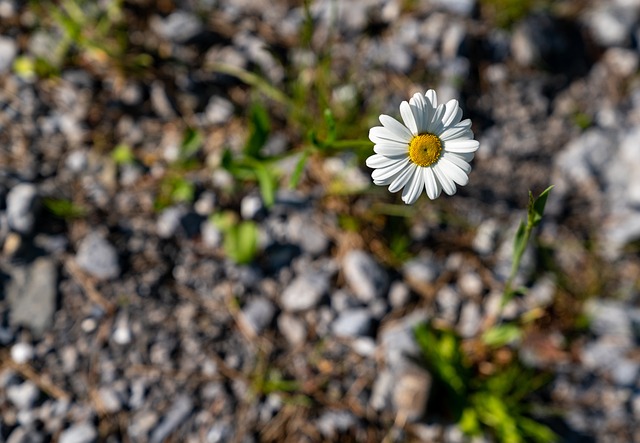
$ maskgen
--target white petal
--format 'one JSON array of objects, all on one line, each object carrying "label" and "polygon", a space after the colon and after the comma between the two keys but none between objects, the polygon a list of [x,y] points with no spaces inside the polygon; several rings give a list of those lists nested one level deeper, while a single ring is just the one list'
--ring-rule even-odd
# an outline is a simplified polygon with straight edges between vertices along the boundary
[{"label": "white petal", "polygon": [[412,135],[417,135],[418,133],[417,129],[417,125],[415,117],[410,105],[407,101],[403,101],[400,106],[400,112],[403,120],[406,127],[411,131]]},{"label": "white petal", "polygon": [[455,126],[451,126],[443,131],[440,135],[440,139],[444,141],[456,139],[461,138],[468,139],[473,138],[473,134],[468,128],[464,127]]},{"label": "white petal", "polygon": [[466,162],[469,163],[472,161],[475,156],[475,153],[458,153],[446,152],[445,150],[445,153],[453,156],[459,157]]},{"label": "white petal", "polygon": [[396,136],[394,140],[403,141],[410,141],[413,135],[409,129],[401,123],[392,117],[382,114],[384,115],[380,115],[379,119],[383,126]]},{"label": "white petal", "polygon": [[402,139],[385,127],[380,126],[376,126],[371,128],[369,132],[369,138],[372,142],[377,143],[408,143],[408,140]]},{"label": "white petal", "polygon": [[424,186],[422,175],[421,168],[415,165],[413,173],[408,183],[404,188],[402,195],[402,200],[407,204],[413,204],[417,200],[421,193]]},{"label": "white petal", "polygon": [[416,121],[418,133],[422,133],[426,132],[430,116],[430,112],[431,106],[427,102],[424,96],[420,93],[417,93],[410,99],[409,104],[411,105]]},{"label": "white petal", "polygon": [[370,168],[376,169],[386,167],[391,165],[397,162],[397,159],[390,158],[383,155],[378,154],[374,154],[366,159],[366,165]]},{"label": "white petal", "polygon": [[444,114],[445,110],[445,105],[439,105],[436,110],[434,114],[431,119],[431,121],[428,127],[428,132],[438,135],[439,134],[435,131],[442,126],[442,118]]},{"label": "white petal", "polygon": [[392,165],[382,168],[376,169],[373,171],[371,176],[376,184],[389,184],[394,179],[396,175],[400,172],[406,167],[410,160],[408,158],[399,161]]},{"label": "white petal", "polygon": [[431,105],[434,109],[438,106],[436,93],[432,88],[425,93],[425,97],[427,98]]},{"label": "white petal", "polygon": [[452,153],[448,152],[444,152],[444,154],[442,158],[446,159],[450,161],[460,168],[468,175],[472,169],[470,164],[457,154]]},{"label": "white petal", "polygon": [[444,141],[444,147],[445,151],[453,152],[458,153],[464,153],[475,152],[479,146],[479,142],[475,140],[455,139],[451,140]]},{"label": "white petal", "polygon": [[404,146],[396,146],[384,144],[375,144],[374,147],[374,152],[388,157],[399,158],[406,157],[408,154],[408,145],[404,143]]},{"label": "white petal", "polygon": [[446,110],[443,119],[443,127],[445,128],[455,124],[459,122],[462,116],[462,111],[459,105],[457,100],[451,99],[445,106]]},{"label": "white petal", "polygon": [[447,159],[447,158],[442,157],[438,163],[438,165],[443,172],[457,184],[461,186],[465,186],[468,182],[468,176],[462,169],[452,162]]},{"label": "white petal", "polygon": [[435,177],[433,171],[431,167],[422,168],[423,178],[425,185],[425,189],[427,194],[430,199],[434,200],[440,195],[441,191],[441,187]]},{"label": "white petal", "polygon": [[446,194],[451,195],[455,194],[456,188],[455,183],[445,173],[441,168],[439,163],[433,165],[432,168],[435,174],[435,175],[443,189]]},{"label": "white petal", "polygon": [[407,167],[406,169],[396,176],[396,177],[390,185],[388,189],[390,192],[394,193],[404,187],[408,181],[412,176],[415,168],[411,167]]}]

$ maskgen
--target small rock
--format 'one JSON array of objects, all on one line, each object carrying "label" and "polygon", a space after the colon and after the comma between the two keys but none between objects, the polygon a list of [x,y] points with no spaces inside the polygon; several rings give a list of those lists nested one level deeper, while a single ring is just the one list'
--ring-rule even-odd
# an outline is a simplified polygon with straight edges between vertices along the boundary
[{"label": "small rock", "polygon": [[395,309],[403,307],[407,304],[410,298],[410,291],[408,287],[405,283],[396,281],[391,286],[389,292],[389,302],[392,308],[396,308]]},{"label": "small rock", "polygon": [[9,71],[18,52],[18,48],[16,42],[11,38],[2,36],[0,39],[0,74],[3,74]]},{"label": "small rock", "polygon": [[626,47],[631,40],[634,23],[638,15],[631,11],[608,2],[596,8],[590,8],[586,18],[587,25],[597,43],[604,47],[615,46]]},{"label": "small rock", "polygon": [[461,303],[461,300],[460,296],[450,284],[441,288],[436,295],[436,304],[439,309],[439,317],[441,317],[451,324],[455,324],[458,314],[458,310]]},{"label": "small rock", "polygon": [[499,226],[496,220],[492,219],[488,219],[481,224],[478,228],[472,244],[474,251],[481,255],[488,255],[495,251],[497,238],[499,230]]},{"label": "small rock", "polygon": [[6,199],[8,223],[11,229],[22,234],[29,234],[32,230],[35,222],[39,207],[37,188],[33,185],[29,183],[23,183],[15,186],[8,193]]},{"label": "small rock", "polygon": [[247,328],[255,334],[260,334],[270,324],[274,317],[276,310],[275,306],[271,302],[264,298],[258,298],[249,302],[243,309],[241,313],[241,318],[244,325]]},{"label": "small rock", "polygon": [[477,297],[481,296],[484,286],[480,277],[477,273],[473,272],[466,272],[460,276],[457,283],[458,287],[463,295],[470,297]]},{"label": "small rock", "polygon": [[612,379],[616,385],[633,387],[636,383],[638,374],[640,371],[640,363],[629,359],[621,359],[615,366],[611,368],[610,374]]},{"label": "small rock", "polygon": [[384,369],[379,372],[372,386],[372,391],[369,403],[372,408],[377,411],[381,411],[387,409],[391,406],[391,395],[395,381],[396,381],[394,374],[390,369]]},{"label": "small rock", "polygon": [[347,431],[356,424],[357,421],[355,416],[350,411],[330,411],[325,412],[317,419],[317,429],[327,438],[332,439],[337,438],[339,434]]},{"label": "small rock", "polygon": [[352,250],[345,256],[343,264],[344,277],[352,291],[358,298],[364,302],[370,302],[376,298],[385,296],[389,285],[389,280],[387,272],[379,266],[371,256],[363,251],[359,250]]},{"label": "small rock", "polygon": [[421,418],[425,412],[432,381],[431,375],[425,370],[414,365],[410,365],[400,374],[394,375],[395,383],[393,388],[392,401],[397,414],[399,423],[413,422]]},{"label": "small rock", "polygon": [[315,307],[326,293],[329,287],[329,279],[324,273],[313,273],[309,272],[295,278],[284,290],[281,297],[281,302],[285,310],[293,312],[302,311]]},{"label": "small rock", "polygon": [[178,10],[163,18],[156,16],[152,17],[150,21],[151,29],[160,36],[165,39],[178,43],[184,43],[198,35],[202,29],[202,24],[196,15],[183,11]]},{"label": "small rock", "polygon": [[473,11],[476,4],[476,0],[433,0],[433,3],[451,12],[466,16],[470,16]]},{"label": "small rock", "polygon": [[307,334],[306,328],[303,322],[292,315],[284,313],[278,317],[278,328],[280,332],[287,340],[287,341],[293,345],[299,345],[304,342]]},{"label": "small rock", "polygon": [[478,304],[470,301],[465,303],[462,307],[458,324],[458,331],[462,337],[467,338],[474,337],[478,332],[480,328],[482,320],[481,310]]},{"label": "small rock", "polygon": [[108,387],[101,387],[98,391],[98,395],[105,411],[109,413],[115,413],[119,412],[122,408],[122,404],[120,399],[116,391]]},{"label": "small rock", "polygon": [[8,399],[20,410],[25,410],[31,408],[39,396],[40,392],[36,385],[28,380],[18,385],[13,385],[6,388],[6,394]]},{"label": "small rock", "polygon": [[202,222],[200,229],[201,231],[201,237],[203,242],[207,247],[212,248],[216,248],[222,244],[222,233],[218,227],[208,219]]},{"label": "small rock", "polygon": [[624,303],[613,300],[591,300],[586,305],[585,309],[586,313],[591,319],[590,328],[596,335],[603,336],[618,336],[631,339],[633,335],[632,325],[627,313],[628,308]]},{"label": "small rock", "polygon": [[168,412],[167,412],[159,426],[155,428],[150,437],[150,443],[162,443],[175,429],[179,427],[193,409],[193,401],[189,396],[183,395],[176,399]]},{"label": "small rock", "polygon": [[18,364],[23,364],[28,362],[32,359],[34,355],[34,351],[33,346],[27,343],[20,342],[15,344],[11,348],[10,354],[13,361]]},{"label": "small rock", "polygon": [[185,212],[183,208],[179,207],[170,207],[163,210],[158,217],[156,228],[158,235],[162,238],[169,238],[173,236],[178,228],[180,227],[181,219]]},{"label": "small rock", "polygon": [[360,308],[358,309],[352,309],[341,312],[331,326],[331,330],[336,336],[343,337],[352,337],[365,336],[370,333],[373,320],[369,311],[365,308]]},{"label": "small rock", "polygon": [[376,344],[373,338],[369,337],[361,336],[363,337],[358,337],[352,340],[350,344],[352,349],[358,354],[364,357],[369,358],[374,358],[376,349]]},{"label": "small rock", "polygon": [[[11,307],[10,314],[10,323],[16,325],[23,325],[29,327],[36,337],[40,336],[51,326],[56,308],[57,278],[57,271],[54,261],[49,258],[41,257],[27,265],[13,268],[10,277],[6,290]],[[34,309],[35,305],[39,308]]]},{"label": "small rock", "polygon": [[93,425],[89,423],[84,423],[80,424],[76,424],[68,428],[61,433],[58,440],[59,443],[92,443],[97,439],[98,435],[97,431]]},{"label": "small rock", "polygon": [[205,111],[206,120],[211,124],[222,124],[227,123],[232,116],[235,108],[231,102],[221,97],[215,96],[210,99]]},{"label": "small rock", "polygon": [[114,278],[120,275],[120,269],[117,252],[111,243],[98,233],[92,232],[81,241],[76,254],[76,262],[81,268],[96,278],[103,280]]},{"label": "small rock", "polygon": [[264,209],[264,205],[260,196],[251,194],[246,196],[241,200],[241,204],[240,213],[242,218],[246,220],[251,220],[257,218],[261,214]]},{"label": "small rock", "polygon": [[112,334],[112,338],[115,343],[119,345],[124,346],[130,344],[132,337],[131,330],[128,323],[126,316],[120,316],[116,322],[116,326]]},{"label": "small rock", "polygon": [[194,204],[194,211],[201,216],[206,217],[213,213],[215,209],[217,200],[216,195],[212,192],[206,192],[202,193]]},{"label": "small rock", "polygon": [[439,274],[442,267],[427,255],[412,259],[406,262],[402,268],[402,272],[405,279],[411,286],[418,289],[430,286],[435,281]]},{"label": "small rock", "polygon": [[427,320],[428,316],[425,310],[417,310],[395,322],[386,325],[379,334],[379,345],[384,356],[386,364],[390,367],[403,366],[406,362],[406,356],[418,356],[420,352],[420,348],[416,342],[413,331],[417,325]]}]

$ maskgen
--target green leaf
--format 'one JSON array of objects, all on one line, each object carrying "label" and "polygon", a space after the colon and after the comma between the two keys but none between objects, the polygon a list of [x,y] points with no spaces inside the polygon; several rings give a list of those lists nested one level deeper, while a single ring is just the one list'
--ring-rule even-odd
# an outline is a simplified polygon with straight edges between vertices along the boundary
[{"label": "green leaf", "polygon": [[327,135],[324,145],[330,145],[335,141],[337,136],[336,123],[335,119],[332,112],[328,107],[324,111],[324,116],[325,122],[327,126]]},{"label": "green leaf", "polygon": [[550,429],[546,426],[526,417],[518,417],[517,424],[524,434],[529,437],[528,441],[532,441],[542,443],[548,443],[558,441],[558,436]]},{"label": "green leaf", "polygon": [[250,109],[249,122],[250,136],[244,148],[244,154],[249,157],[256,159],[260,159],[262,157],[260,152],[267,140],[270,132],[270,122],[267,110],[261,105],[255,102]]},{"label": "green leaf", "polygon": [[463,432],[468,435],[473,436],[482,434],[482,430],[480,421],[477,412],[471,407],[466,407],[463,411],[461,416],[458,422],[458,425]]},{"label": "green leaf", "polygon": [[258,229],[256,224],[251,221],[244,221],[239,224],[228,228],[224,237],[224,248],[225,252],[230,259],[239,264],[247,264],[253,261],[257,253],[258,237]]},{"label": "green leaf", "polygon": [[520,327],[514,324],[505,324],[501,325],[495,326],[485,332],[482,336],[483,342],[489,346],[500,347],[518,340],[522,337],[522,331]]},{"label": "green leaf", "polygon": [[262,198],[266,207],[268,208],[272,207],[275,202],[276,184],[276,178],[274,173],[268,168],[264,164],[256,162],[255,164],[254,171],[258,181]]},{"label": "green leaf", "polygon": [[536,226],[541,222],[548,196],[550,192],[553,187],[553,185],[546,189],[534,200],[530,203],[528,210],[530,216],[531,224],[534,226]]},{"label": "green leaf", "polygon": [[300,155],[292,173],[289,182],[289,187],[292,189],[296,187],[299,183],[306,165],[308,159],[310,155],[310,149],[305,149]]},{"label": "green leaf", "polygon": [[75,204],[70,200],[50,198],[44,198],[43,201],[44,206],[53,214],[58,217],[65,219],[71,219],[84,217],[88,212],[86,208]]},{"label": "green leaf", "polygon": [[115,147],[111,153],[111,156],[114,162],[119,165],[124,165],[131,164],[135,161],[135,157],[132,151],[130,146],[124,143],[121,143]]},{"label": "green leaf", "polygon": [[183,135],[183,137],[179,152],[179,157],[180,161],[184,162],[194,157],[201,148],[203,143],[202,135],[196,130],[191,128],[188,128]]}]

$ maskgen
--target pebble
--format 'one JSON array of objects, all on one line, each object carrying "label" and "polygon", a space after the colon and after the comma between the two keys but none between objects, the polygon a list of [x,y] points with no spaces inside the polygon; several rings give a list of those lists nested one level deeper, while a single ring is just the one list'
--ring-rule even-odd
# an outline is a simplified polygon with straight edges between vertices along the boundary
[{"label": "pebble", "polygon": [[402,268],[402,272],[405,279],[409,284],[418,287],[427,286],[434,283],[440,272],[441,266],[430,257],[425,255],[417,258],[412,259],[406,262]]},{"label": "pebble", "polygon": [[178,43],[185,43],[200,33],[202,29],[202,24],[197,16],[189,12],[177,10],[164,18],[157,16],[152,17],[150,23],[151,29],[163,38]]},{"label": "pebble", "polygon": [[479,254],[485,256],[490,254],[495,251],[499,229],[500,229],[498,222],[494,219],[487,219],[481,223],[477,230],[472,243],[473,250]]},{"label": "pebble", "polygon": [[427,403],[432,382],[432,377],[427,371],[415,365],[411,365],[405,369],[402,373],[394,374],[395,382],[393,386],[392,403],[396,411],[398,423],[415,422],[425,414]]},{"label": "pebble", "polygon": [[175,206],[164,209],[160,214],[157,221],[156,231],[159,236],[166,239],[173,237],[181,224],[181,219],[185,213],[184,208]]},{"label": "pebble", "polygon": [[18,52],[18,48],[16,43],[13,38],[1,36],[0,39],[0,74],[6,73],[11,69],[14,59]]},{"label": "pebble", "polygon": [[425,310],[416,310],[399,320],[386,325],[378,335],[378,344],[386,363],[389,367],[402,366],[406,361],[406,356],[418,356],[421,350],[415,340],[413,331],[416,326],[429,318]]},{"label": "pebble", "polygon": [[389,295],[389,302],[392,308],[398,309],[404,306],[409,302],[410,296],[410,291],[408,286],[403,282],[398,281],[394,281],[390,286]]},{"label": "pebble", "polygon": [[264,205],[262,200],[260,196],[252,194],[248,194],[250,195],[245,196],[241,201],[240,213],[242,218],[246,220],[252,220],[257,218],[261,214],[264,209]]},{"label": "pebble", "polygon": [[346,255],[343,262],[343,269],[345,280],[357,298],[364,302],[369,302],[377,298],[386,296],[389,284],[388,274],[370,255],[363,251],[359,250],[351,250]]},{"label": "pebble", "polygon": [[150,443],[161,443],[185,421],[193,408],[193,400],[188,395],[182,395],[175,400],[167,413],[166,413],[161,422],[153,431],[150,438]]},{"label": "pebble", "polygon": [[355,416],[351,412],[342,410],[336,411],[331,410],[322,414],[317,420],[317,425],[318,429],[326,438],[333,439],[337,438],[339,434],[347,431],[356,424],[357,420]]},{"label": "pebble", "polygon": [[[56,310],[56,301],[58,272],[54,261],[50,258],[40,257],[31,263],[23,266],[16,267],[12,269],[6,291],[11,306],[10,315],[10,322],[14,325],[23,325],[29,328],[36,337],[40,337],[53,323],[53,317]],[[39,309],[33,309],[35,305]]]},{"label": "pebble", "polygon": [[460,335],[464,338],[470,338],[475,336],[479,330],[483,319],[480,307],[477,303],[470,301],[463,303],[461,310],[457,328]]},{"label": "pebble", "polygon": [[20,342],[15,344],[11,348],[10,354],[13,361],[18,364],[24,364],[30,362],[34,355],[34,350],[32,345],[24,342]]},{"label": "pebble", "polygon": [[38,210],[39,203],[38,198],[38,192],[35,185],[28,183],[22,183],[13,187],[6,196],[6,210],[9,227],[13,230],[22,234],[30,234],[34,226]]},{"label": "pebble", "polygon": [[80,243],[76,255],[76,262],[81,268],[93,276],[101,280],[105,280],[114,278],[120,275],[120,268],[117,251],[113,245],[101,235],[95,232],[90,232]]},{"label": "pebble", "polygon": [[208,123],[213,124],[226,124],[232,116],[234,111],[234,107],[232,103],[226,99],[218,96],[213,96],[209,101],[205,110],[205,116]]},{"label": "pebble", "polygon": [[279,331],[287,340],[291,345],[299,345],[305,342],[307,331],[304,322],[292,315],[284,313],[284,314],[279,315],[277,322]]},{"label": "pebble", "polygon": [[336,336],[343,337],[356,337],[368,335],[371,331],[373,320],[368,309],[364,308],[346,310],[338,314],[338,316],[331,325],[331,330]]},{"label": "pebble", "polygon": [[315,307],[326,294],[329,287],[329,279],[324,273],[313,273],[309,272],[296,277],[284,290],[281,297],[281,302],[284,309],[291,312],[303,311]]},{"label": "pebble", "polygon": [[98,395],[102,404],[102,406],[107,413],[115,413],[119,412],[122,408],[122,403],[116,391],[108,387],[101,387],[98,391]]},{"label": "pebble", "polygon": [[98,436],[97,431],[93,425],[89,423],[83,423],[79,424],[75,424],[63,431],[58,438],[58,443],[93,443]]},{"label": "pebble", "polygon": [[244,325],[246,327],[254,334],[259,334],[271,324],[276,312],[276,308],[271,302],[264,298],[257,298],[250,301],[241,311],[241,318]]},{"label": "pebble", "polygon": [[18,385],[13,385],[6,388],[6,394],[8,399],[20,410],[26,410],[31,408],[40,395],[40,391],[35,384],[28,380]]},{"label": "pebble", "polygon": [[484,287],[482,280],[478,274],[474,272],[470,271],[464,273],[458,278],[457,285],[462,295],[469,297],[476,298],[481,296],[483,291]]},{"label": "pebble", "polygon": [[633,336],[633,332],[630,318],[627,314],[628,307],[623,303],[615,300],[590,300],[585,307],[585,312],[591,319],[590,328],[596,335],[603,336],[617,336],[631,339]]}]

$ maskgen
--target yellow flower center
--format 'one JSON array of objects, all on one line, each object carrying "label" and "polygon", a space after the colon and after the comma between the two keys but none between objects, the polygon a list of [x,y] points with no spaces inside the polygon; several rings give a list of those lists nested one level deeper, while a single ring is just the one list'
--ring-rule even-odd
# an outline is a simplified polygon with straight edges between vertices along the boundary
[{"label": "yellow flower center", "polygon": [[433,165],[439,160],[442,150],[442,143],[438,136],[429,133],[425,133],[414,136],[410,142],[409,147],[409,156],[411,161],[419,166],[426,167]]}]

